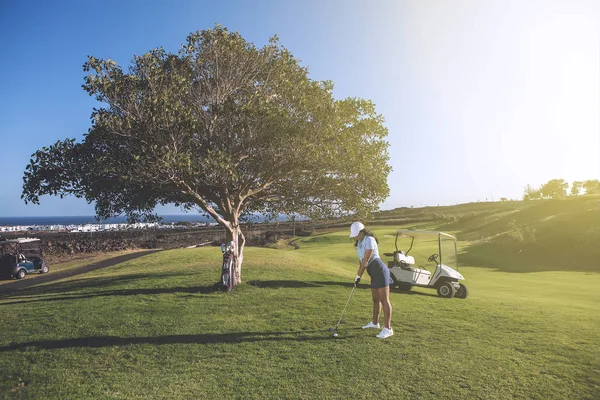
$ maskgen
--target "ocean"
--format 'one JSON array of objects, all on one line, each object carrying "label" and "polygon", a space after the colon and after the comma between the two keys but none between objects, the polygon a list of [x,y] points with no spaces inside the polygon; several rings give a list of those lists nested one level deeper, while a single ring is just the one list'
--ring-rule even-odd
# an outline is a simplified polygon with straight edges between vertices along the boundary
[{"label": "ocean", "polygon": [[[96,224],[100,223],[92,216],[31,216],[29,217],[0,217],[0,226],[12,226],[55,225],[73,225]],[[161,215],[161,223],[167,224],[181,222],[194,222],[211,223],[215,222],[212,218],[208,218],[199,214],[177,214],[175,215]],[[127,223],[126,216],[119,216],[119,217],[102,220],[102,223]],[[261,215],[258,215],[253,218],[253,222],[264,222],[265,218]],[[289,220],[287,216],[282,215],[277,219],[280,221],[285,221]]]},{"label": "ocean", "polygon": [[[94,216],[31,216],[29,217],[0,217],[0,226],[21,226],[44,225],[74,225],[95,224],[99,223]],[[214,221],[198,214],[183,214],[179,215],[162,215],[161,222],[166,224],[180,222],[214,222]],[[119,216],[119,217],[102,220],[102,223],[127,223],[126,216]]]}]

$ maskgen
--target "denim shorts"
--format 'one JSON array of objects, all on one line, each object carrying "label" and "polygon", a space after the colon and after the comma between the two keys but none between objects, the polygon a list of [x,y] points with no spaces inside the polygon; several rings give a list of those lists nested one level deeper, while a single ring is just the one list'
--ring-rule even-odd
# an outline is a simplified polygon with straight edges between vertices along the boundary
[{"label": "denim shorts", "polygon": [[367,272],[371,279],[371,288],[383,288],[392,284],[392,281],[388,267],[384,263],[379,257],[370,261],[367,267]]}]

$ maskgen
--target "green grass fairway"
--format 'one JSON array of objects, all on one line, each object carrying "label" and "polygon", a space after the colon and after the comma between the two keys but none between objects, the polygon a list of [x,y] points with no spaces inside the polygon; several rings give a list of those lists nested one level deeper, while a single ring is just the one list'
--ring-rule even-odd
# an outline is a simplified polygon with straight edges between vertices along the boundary
[{"label": "green grass fairway", "polygon": [[[359,329],[370,319],[371,295],[366,282],[356,290],[339,330],[340,338],[332,338],[327,329],[335,325],[349,295],[357,267],[354,248],[344,232],[300,239],[300,250],[246,248],[242,285],[233,293],[210,292],[209,288],[219,276],[220,253],[218,248],[172,250],[145,256],[116,266],[3,296],[0,301],[0,399],[217,399],[226,398],[249,399],[392,399],[596,399],[600,397],[600,273],[557,271],[518,273],[466,265],[461,267],[471,294],[467,300],[438,298],[433,290],[418,289],[409,294],[392,293],[394,336],[383,341],[374,337],[377,331]],[[394,227],[376,228],[382,252],[392,251]]]}]

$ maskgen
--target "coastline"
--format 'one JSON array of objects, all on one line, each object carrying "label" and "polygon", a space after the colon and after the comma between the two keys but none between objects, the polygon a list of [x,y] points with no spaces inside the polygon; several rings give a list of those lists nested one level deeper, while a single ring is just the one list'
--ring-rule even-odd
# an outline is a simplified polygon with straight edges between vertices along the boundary
[{"label": "coastline", "polygon": [[[127,217],[121,216],[100,221],[100,222],[92,215],[86,215],[82,216],[0,216],[0,226],[33,226],[56,225],[76,225],[99,224],[127,224]],[[173,214],[171,215],[160,215],[160,223],[194,222],[201,223],[211,222],[213,221],[199,214]]]}]

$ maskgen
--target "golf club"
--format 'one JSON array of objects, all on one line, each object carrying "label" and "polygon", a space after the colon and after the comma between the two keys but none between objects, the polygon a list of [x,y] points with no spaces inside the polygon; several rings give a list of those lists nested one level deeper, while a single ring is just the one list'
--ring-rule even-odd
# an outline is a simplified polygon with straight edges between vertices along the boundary
[{"label": "golf club", "polygon": [[340,318],[335,327],[336,328],[329,328],[329,332],[334,332],[333,336],[336,337],[338,336],[337,331],[337,329],[342,320],[343,316],[351,298],[353,293],[356,288],[356,283],[355,283],[350,294],[350,295],[344,308]]}]

